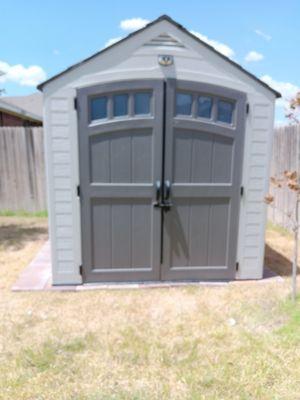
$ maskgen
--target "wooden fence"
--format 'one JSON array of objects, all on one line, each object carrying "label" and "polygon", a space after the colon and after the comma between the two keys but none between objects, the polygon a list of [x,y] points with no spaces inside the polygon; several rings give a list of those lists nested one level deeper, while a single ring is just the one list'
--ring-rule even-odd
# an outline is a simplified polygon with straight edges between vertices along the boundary
[{"label": "wooden fence", "polygon": [[[272,159],[271,164],[270,176],[279,177],[286,170],[296,170],[297,164],[297,157],[300,158],[300,148],[297,149],[297,135],[300,135],[300,125],[289,125],[281,127],[275,129]],[[291,225],[287,215],[293,208],[294,198],[295,194],[286,187],[278,189],[275,188],[270,185],[270,192],[274,195],[275,199],[274,206],[268,206],[268,216],[269,220],[284,227],[285,228],[290,229]]]},{"label": "wooden fence", "polygon": [[43,128],[31,127],[0,127],[0,211],[7,210],[17,211],[22,210],[30,212],[34,212],[46,210],[45,179],[45,170],[43,140]]},{"label": "wooden fence", "polygon": [[[30,212],[42,211],[46,210],[45,171],[43,139],[43,128],[31,127],[26,128],[20,127],[0,127],[0,211],[7,210],[17,211],[22,210]],[[294,125],[275,128],[274,140],[270,176],[279,176],[286,170],[296,170],[296,157],[300,157],[300,149],[297,149],[297,135],[300,135],[300,126]],[[268,214],[269,220],[286,228],[290,228],[288,217],[285,214],[293,208],[293,198],[294,194],[286,188],[278,190],[270,187],[270,192],[275,195],[275,207],[269,207]]]}]

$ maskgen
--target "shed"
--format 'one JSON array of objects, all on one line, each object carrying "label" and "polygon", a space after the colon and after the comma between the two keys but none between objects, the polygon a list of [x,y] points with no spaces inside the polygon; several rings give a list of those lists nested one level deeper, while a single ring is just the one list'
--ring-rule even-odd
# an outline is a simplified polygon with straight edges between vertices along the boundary
[{"label": "shed", "polygon": [[259,279],[263,275],[264,241],[266,217],[266,207],[263,200],[267,190],[273,133],[274,103],[279,94],[257,78],[201,40],[167,16],[162,16],[124,39],[60,73],[39,86],[44,95],[44,117],[48,197],[54,285],[93,282],[109,282]]}]

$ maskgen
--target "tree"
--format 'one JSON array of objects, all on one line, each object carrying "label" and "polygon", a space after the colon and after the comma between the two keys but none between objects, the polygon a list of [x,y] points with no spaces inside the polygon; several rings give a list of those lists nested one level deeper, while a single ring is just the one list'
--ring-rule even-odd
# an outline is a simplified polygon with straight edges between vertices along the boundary
[{"label": "tree", "polygon": [[289,104],[289,109],[286,115],[286,117],[290,119],[293,122],[299,124],[300,116],[300,91],[296,94],[295,98],[292,99]]},{"label": "tree", "polygon": [[[299,224],[299,214],[300,192],[300,181],[299,177],[300,173],[299,169],[300,167],[299,159],[300,155],[300,138],[297,134],[296,147],[296,171],[284,171],[282,175],[278,177],[270,177],[271,184],[277,189],[281,189],[285,186],[294,193],[294,201],[292,209],[285,213],[290,221],[294,237],[294,244],[292,266],[292,298],[295,302],[297,295],[297,276],[298,254]],[[289,109],[286,116],[292,123],[299,124],[300,116],[300,90],[293,99],[289,103]],[[274,196],[269,194],[265,198],[265,202],[270,205],[274,204]]]}]

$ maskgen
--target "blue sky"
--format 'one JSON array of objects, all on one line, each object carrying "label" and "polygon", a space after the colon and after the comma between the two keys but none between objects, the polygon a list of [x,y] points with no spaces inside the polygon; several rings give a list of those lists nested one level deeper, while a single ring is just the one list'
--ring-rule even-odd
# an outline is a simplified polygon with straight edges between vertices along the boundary
[{"label": "blue sky", "polygon": [[[0,0],[1,10],[0,69],[7,73],[0,78],[0,87],[4,88],[8,96],[27,94],[35,92],[35,85],[45,78],[50,77],[63,69],[103,48],[110,39],[124,37],[137,27],[142,26],[143,21],[132,21],[132,17],[151,21],[162,14],[167,14],[190,30],[198,34],[250,71],[283,93],[284,98],[290,97],[300,86],[299,66],[300,62],[300,43],[299,28],[300,0],[292,0],[285,2],[277,0],[269,1],[256,0],[246,1],[228,0],[224,1],[180,0],[123,1],[117,0],[104,1],[98,0],[59,0],[46,1],[30,0],[26,1],[16,0],[11,2]],[[277,106],[276,120],[280,122],[284,119],[283,100]]]}]

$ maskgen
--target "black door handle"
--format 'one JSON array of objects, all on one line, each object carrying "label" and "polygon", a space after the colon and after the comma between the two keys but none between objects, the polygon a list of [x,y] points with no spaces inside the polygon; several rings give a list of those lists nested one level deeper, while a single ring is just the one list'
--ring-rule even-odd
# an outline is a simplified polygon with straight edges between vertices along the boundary
[{"label": "black door handle", "polygon": [[169,179],[164,182],[163,194],[161,191],[161,182],[156,180],[155,185],[155,201],[153,204],[154,207],[163,209],[165,211],[169,211],[172,206],[172,204],[170,201],[171,189],[171,185]]},{"label": "black door handle", "polygon": [[171,192],[171,184],[169,180],[165,180],[164,185],[163,202],[163,209],[164,207],[165,211],[169,211],[173,204],[172,204],[170,200]]},{"label": "black door handle", "polygon": [[164,199],[165,201],[169,201],[170,197],[171,189],[171,185],[169,180],[166,180],[164,183]]}]

